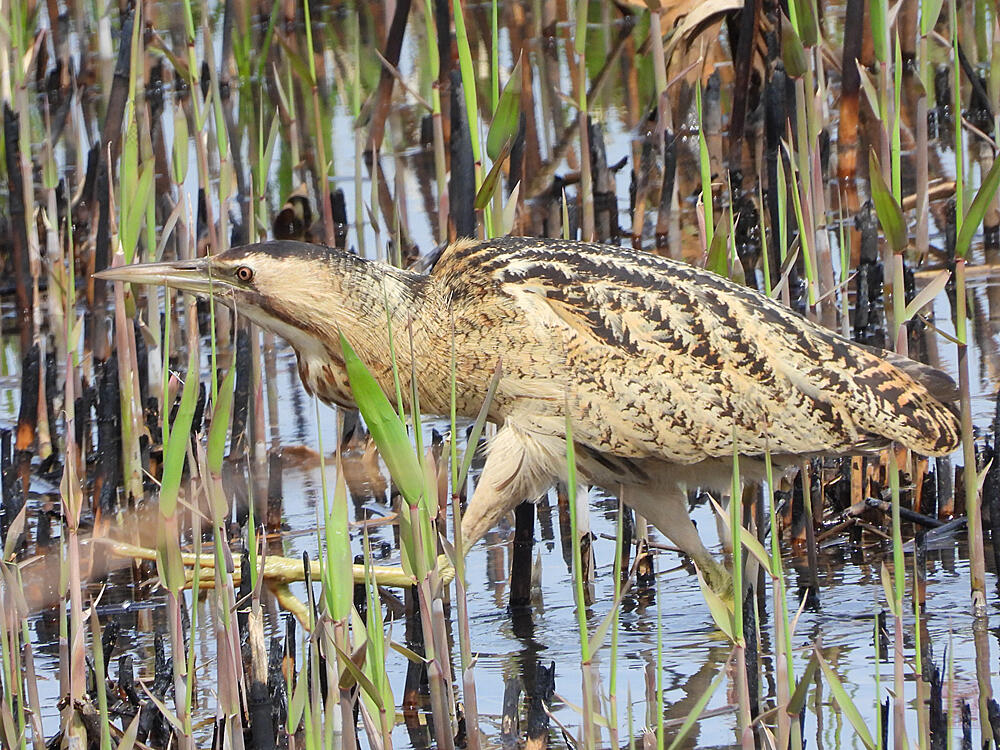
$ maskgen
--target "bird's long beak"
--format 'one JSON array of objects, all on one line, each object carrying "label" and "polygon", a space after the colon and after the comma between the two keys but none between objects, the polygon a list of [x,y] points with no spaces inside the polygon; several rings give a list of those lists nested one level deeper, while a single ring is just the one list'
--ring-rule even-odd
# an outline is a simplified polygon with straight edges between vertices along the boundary
[{"label": "bird's long beak", "polygon": [[[109,281],[121,281],[136,284],[164,286],[188,292],[210,294],[213,286],[208,257],[189,261],[164,262],[119,266],[95,273],[93,277]],[[217,278],[214,282],[214,291],[219,292],[226,287]]]}]

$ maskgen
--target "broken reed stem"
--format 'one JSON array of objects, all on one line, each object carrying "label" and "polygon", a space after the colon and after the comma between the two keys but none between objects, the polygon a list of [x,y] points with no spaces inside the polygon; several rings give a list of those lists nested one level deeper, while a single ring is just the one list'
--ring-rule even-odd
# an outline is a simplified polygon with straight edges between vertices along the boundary
[{"label": "broken reed stem", "polygon": [[978,636],[988,628],[988,619],[985,596],[985,555],[983,547],[982,529],[971,412],[970,383],[967,337],[965,257],[956,258],[954,273],[956,293],[956,335],[957,341],[959,382],[966,511],[968,522],[970,565],[970,576],[974,637],[975,641],[977,681],[979,688],[980,729],[984,743],[993,737],[992,725],[989,720],[988,704],[992,696],[992,687],[988,639]]},{"label": "broken reed stem", "polygon": [[893,595],[892,609],[894,617],[894,678],[893,729],[894,747],[898,750],[905,748],[905,737],[904,652],[903,607],[905,568],[903,562],[900,510],[899,479],[899,471],[894,448],[890,447],[889,454],[889,479],[892,497]]},{"label": "broken reed stem", "polygon": [[[119,371],[123,418],[126,432],[131,430],[131,436],[126,436],[123,441],[124,461],[126,476],[133,480],[131,492],[141,494],[141,474],[135,470],[140,466],[137,462],[134,447],[142,427],[141,423],[137,423],[129,419],[127,415],[129,409],[136,420],[142,411],[143,404],[139,403],[137,396],[138,390],[137,381],[134,376],[135,366],[135,361],[137,357],[136,348],[135,333],[129,324],[123,322],[118,328],[117,336],[119,341],[118,352],[121,365]],[[199,161],[199,176],[198,183],[206,191],[209,214],[205,223],[205,231],[211,238],[212,232],[217,235],[213,240],[219,240],[224,245],[226,241],[226,223],[227,219],[226,202],[229,196],[221,195],[221,201],[217,200],[217,195],[213,194],[215,181],[219,176],[216,172],[214,164],[216,159],[226,160],[227,156],[223,149],[216,149],[212,142],[204,143],[200,142],[201,135],[196,135],[196,147],[198,151]],[[817,233],[821,231],[820,219],[822,212],[819,202],[821,196],[816,190],[816,183],[805,179],[807,169],[812,171],[814,178],[818,170],[818,161],[810,159],[808,163],[801,161],[805,152],[809,151],[811,146],[817,142],[811,130],[807,127],[805,140],[799,139],[799,150],[797,162],[799,166],[799,175],[803,178],[800,182],[799,193],[801,199],[803,223],[803,231],[807,232],[812,240],[817,240]],[[577,116],[577,121],[571,126],[573,130],[579,129],[581,141],[585,147],[581,149],[581,163],[582,169],[581,182],[578,195],[583,212],[584,239],[588,238],[587,219],[586,214],[589,209],[593,210],[592,191],[587,182],[588,178],[586,172],[588,168],[589,148],[586,148],[587,133],[582,124],[586,122],[587,104],[585,80],[585,65],[586,57],[585,50],[581,50],[573,61],[579,63],[579,67],[576,72],[580,79],[578,84],[584,106]],[[475,710],[475,691],[473,671],[471,664],[471,645],[469,641],[469,622],[464,581],[460,581],[458,597],[459,615],[459,632],[465,637],[462,648],[463,664],[463,684],[465,691],[466,714],[471,726],[477,726],[477,714]],[[780,572],[772,582],[775,593],[775,607],[776,611],[780,610],[784,615],[784,619],[776,615],[776,650],[778,654],[779,686],[778,684],[779,697],[782,692],[781,684],[784,672],[791,669],[790,665],[792,654],[786,647],[784,642],[787,635],[787,606]],[[443,183],[444,167],[444,151],[443,128],[439,113],[434,117],[435,171],[435,176],[438,188],[437,192],[440,213],[436,227],[439,238],[445,225],[446,213],[444,209],[445,191],[446,187]],[[186,658],[187,665],[182,675],[192,676],[180,681],[181,671],[181,665],[175,661],[175,668],[179,670],[175,676],[175,689],[180,688],[182,693],[186,694],[187,699],[178,703],[177,716],[184,722],[190,721],[190,713],[186,714],[182,707],[191,707],[193,677],[195,669],[194,656],[194,646],[198,641],[198,635],[193,633]],[[273,356],[265,364],[265,380],[269,398],[268,404],[271,430],[271,438],[275,447],[279,438],[277,419],[279,410],[277,400],[277,368]],[[200,93],[195,87],[188,96],[194,97],[185,104],[178,102],[172,106],[181,107],[186,106],[189,111],[193,108],[192,120],[201,127],[199,133],[204,132],[204,126],[209,122],[210,114],[204,117],[199,112],[202,105],[210,113],[209,105],[219,99],[218,84],[213,75],[208,75],[212,85],[211,92],[204,100],[199,99]],[[975,548],[982,545],[982,533],[978,515],[978,501],[974,500],[970,503],[967,498],[967,505],[970,510],[970,538],[972,542],[973,572],[973,589],[975,593],[977,580],[982,580],[982,574],[979,570],[978,560],[982,559],[981,553]],[[440,658],[445,652],[441,638],[444,633],[445,622],[443,618],[443,609],[440,598],[432,591],[429,610],[432,623],[432,628],[428,631],[428,638],[433,641],[436,653]],[[68,302],[62,309],[64,317],[60,323],[60,312],[58,306],[54,307],[50,306],[46,312],[50,321],[56,321],[55,330],[72,329],[75,323],[72,303]],[[46,430],[44,421],[46,413],[44,408],[45,398],[44,394],[45,386],[44,374],[40,378],[41,386],[39,392],[38,404],[40,413],[37,428],[37,437],[39,448],[38,454],[44,457],[45,450],[44,446]],[[323,706],[318,702],[312,705],[318,712],[310,717],[310,721],[315,718],[318,731],[311,739],[318,740],[331,732],[333,720],[331,716],[323,714]],[[296,166],[287,166],[287,174],[291,175],[294,171],[300,174],[304,173],[299,165],[309,159],[308,144],[304,147],[300,146],[298,138],[293,138],[293,144],[288,148],[283,150],[281,158],[287,160],[287,154],[289,150],[296,152],[303,151],[306,155],[306,159],[294,159]],[[364,233],[361,229],[363,225],[362,217],[366,215],[364,204],[364,192],[360,189],[362,180],[358,177],[358,189],[355,193],[359,201],[357,215],[358,238],[357,243],[363,252],[364,244]],[[803,86],[805,97],[799,97],[799,103],[807,107],[804,111],[805,117],[800,118],[800,122],[806,123],[810,126],[814,125],[814,113],[809,103],[814,93],[812,85]],[[169,391],[165,388],[159,387],[154,383],[152,390],[153,395],[158,395],[161,399],[160,413],[168,422],[172,402],[169,396]],[[170,342],[168,336],[162,344],[163,349],[154,353],[155,358],[161,358],[163,365],[162,369],[163,385],[168,384],[169,370]],[[321,123],[323,113],[318,111],[315,97],[317,88],[315,84],[312,91],[313,97],[313,111],[317,133],[316,146],[318,153],[323,147],[323,138],[318,135],[327,127]],[[59,257],[55,251],[63,246],[59,236],[53,236],[52,227],[56,227],[59,223],[52,223],[45,239],[48,258],[53,259]],[[926,242],[920,238],[926,229],[923,217],[926,213],[927,204],[924,196],[918,196],[918,215],[917,241],[918,249]],[[82,480],[81,462],[77,460],[81,446],[77,446],[67,435],[67,462],[71,461],[70,456],[76,457],[71,467],[76,473],[78,480]],[[72,364],[72,355],[67,356],[61,341],[57,341],[55,348],[59,353],[58,362],[67,361],[70,373],[67,377],[67,381],[77,382],[79,374]],[[47,191],[45,204],[47,213],[55,217],[61,207],[57,205],[55,191],[52,185],[45,185]],[[798,721],[791,722],[795,726],[789,726],[789,717],[787,712],[779,712],[779,737],[784,724],[785,736],[786,740],[798,731]],[[168,615],[172,629],[179,622],[180,610],[180,600],[174,597],[172,601],[168,599]],[[187,318],[189,341],[195,347],[200,346],[195,330],[196,323],[193,310],[189,309]],[[260,440],[263,433],[263,409],[255,409],[258,420],[250,434]],[[665,69],[661,72],[662,59],[657,61],[654,71],[657,75],[657,89],[662,92],[666,85]],[[917,157],[919,170],[919,164],[923,161],[923,169],[926,173],[926,132],[924,136],[923,146],[918,145]],[[817,277],[820,291],[826,291],[826,286],[823,280],[823,274],[826,269],[825,261],[821,266],[814,263],[813,267],[820,273]],[[178,651],[183,652],[183,646],[177,641],[178,630],[171,629],[171,647],[175,652],[175,658]],[[104,35],[111,40],[112,19],[109,17],[100,19]],[[920,108],[922,104],[926,113],[926,99],[921,97],[918,101],[918,141],[920,136],[919,132],[924,124]],[[150,332],[155,340],[159,335],[159,327],[151,314],[148,318]],[[76,668],[79,654],[75,649],[65,654],[67,665],[72,664]],[[977,656],[984,664],[989,665],[989,656],[988,641],[985,648],[981,652],[977,650]],[[81,4],[73,4],[74,18],[83,18],[87,11]],[[40,353],[40,372],[44,373],[44,369],[47,365],[44,348],[46,345],[43,341]],[[788,693],[794,688],[794,682],[784,676],[784,694],[787,702]],[[316,172],[319,176],[325,174],[326,163],[326,157],[322,154],[319,159],[320,165]],[[292,117],[290,128],[294,131],[297,126],[295,115],[296,107],[292,106],[288,109]],[[221,203],[222,209],[218,225],[212,219],[212,213]],[[273,355],[273,348],[274,338],[266,338],[264,348]],[[31,142],[37,139],[32,139],[26,120],[22,119],[26,130],[21,134]],[[227,606],[226,597],[220,594],[218,598],[214,600],[220,608]],[[190,223],[192,231],[192,238],[183,237],[180,241],[184,244],[188,239],[195,240],[194,228],[196,223],[193,218]],[[962,291],[960,295],[963,299],[962,325],[965,326],[964,307],[964,277],[960,284]],[[324,203],[324,219],[327,206],[327,191],[321,189],[319,193]],[[258,354],[260,341],[254,340],[254,361],[259,362]],[[73,624],[67,634],[67,643],[71,643],[73,634],[72,627],[81,627],[80,623]],[[478,741],[478,735],[474,732],[469,732],[469,746]],[[53,274],[49,279],[50,290],[60,283]],[[195,69],[192,65],[190,80],[193,85],[199,82],[197,77],[194,73]],[[614,701],[615,692],[613,688],[610,694],[612,715],[615,715]],[[38,298],[36,294],[35,305],[32,309],[36,319],[39,315]],[[220,666],[220,674],[230,677],[232,673],[227,671],[229,664],[224,668]],[[581,8],[582,14],[578,10],[577,17],[585,22],[586,8]],[[974,492],[975,488],[974,482],[966,482],[966,490]],[[89,118],[92,105],[85,105],[84,117]],[[902,296],[902,284],[897,282],[894,286],[898,294]],[[612,635],[612,651],[616,648],[617,632]],[[16,643],[17,633],[12,632],[8,635],[12,643]],[[491,68],[491,74],[495,77],[497,72],[495,58]],[[151,296],[149,311],[155,310],[155,298]],[[967,363],[964,359],[967,353],[963,351],[960,357],[967,372]],[[262,212],[259,219],[262,227],[266,221],[266,216]],[[327,664],[328,674],[335,675],[335,668]],[[446,675],[442,675],[443,685],[450,688]],[[99,625],[90,624],[93,632],[99,632]],[[20,162],[20,172],[25,173],[25,161]],[[845,278],[849,271],[846,263],[842,269]],[[6,53],[3,57],[5,67],[10,64]],[[187,440],[188,435],[176,435],[176,439]],[[69,543],[71,535],[68,531],[63,543]],[[86,26],[78,24],[78,32],[83,33]],[[434,27],[433,19],[428,16],[429,28]],[[496,53],[496,35],[493,34],[494,46],[492,52]],[[66,409],[72,409],[73,405],[67,398]],[[396,171],[397,184],[397,195],[400,176],[400,172]],[[616,671],[612,669],[612,685],[616,679]],[[330,695],[335,698],[344,697],[336,695],[337,691],[330,691]],[[144,136],[148,127],[141,119]],[[291,67],[286,67],[285,71],[290,77],[292,73]],[[339,636],[334,632],[330,637],[336,642]],[[444,699],[444,704],[451,704],[450,696]],[[360,77],[355,91],[361,91]],[[30,721],[38,721],[37,714],[31,716]],[[64,673],[76,676],[71,670],[65,669]],[[964,273],[964,267],[956,272],[956,279],[960,273]],[[801,739],[797,745],[793,740],[790,744],[794,747],[801,745]],[[17,654],[14,653],[12,663],[15,667]],[[27,48],[22,46],[17,48],[22,52],[26,52]],[[33,284],[36,291],[38,285],[36,276]],[[780,550],[777,550],[779,569],[780,567]],[[897,575],[896,579],[897,583],[902,582],[902,577]],[[616,591],[620,584],[616,573]],[[30,643],[23,643],[25,649],[30,649]],[[81,390],[74,386],[74,393],[79,394]],[[140,481],[137,486],[134,480],[138,475]],[[38,701],[36,696],[32,701],[37,707]],[[547,129],[542,139],[551,134]],[[579,541],[575,536],[572,542],[576,545]],[[593,674],[588,668],[591,679],[596,679]],[[620,566],[620,554],[615,564]],[[657,16],[655,25],[659,26],[659,17]],[[435,86],[433,93],[436,97],[438,93]],[[27,215],[33,215],[34,211],[28,210]],[[53,24],[53,33],[59,32]],[[436,44],[431,40],[430,44],[436,49]],[[168,318],[172,314],[168,305]],[[968,390],[968,377],[964,384]],[[294,106],[294,97],[290,93],[291,100]],[[450,705],[445,712],[450,715]],[[75,342],[68,348],[75,349]],[[71,417],[67,416],[68,422],[72,424]],[[967,420],[963,419],[963,431]],[[40,724],[37,731],[40,736],[41,729]],[[660,116],[666,116],[666,112],[662,111]],[[308,137],[303,137],[303,142],[308,141]],[[50,304],[55,298],[50,295]],[[54,430],[54,425],[50,425],[49,430]],[[72,504],[71,498],[63,498],[68,501]],[[897,326],[897,330],[902,333],[901,327]],[[803,487],[804,491],[809,492],[809,488]],[[360,51],[360,37],[357,44]],[[544,89],[540,96],[546,96]],[[777,538],[772,540],[777,546]],[[448,696],[448,691],[444,689],[444,694]],[[590,695],[594,692],[590,690],[586,695]],[[210,171],[206,166],[213,165]],[[171,322],[167,320],[168,330]],[[343,713],[344,718],[347,719],[347,713]],[[432,9],[428,4],[428,13]],[[360,165],[360,160],[356,160],[356,164]],[[926,175],[922,184],[926,184]],[[360,52],[355,58],[360,59]],[[208,178],[211,170],[212,179]],[[817,244],[817,251],[822,246]],[[846,301],[846,294],[841,298]],[[78,580],[83,574],[78,573]],[[197,612],[191,614],[196,618]],[[313,672],[314,677],[319,668]],[[217,250],[222,246],[215,245]],[[169,426],[164,433],[168,434]],[[355,14],[353,18],[357,18],[359,14]],[[185,254],[193,254],[190,250]],[[29,706],[33,703],[29,698]],[[24,77],[22,83],[28,80]],[[216,124],[221,128],[221,122]],[[74,265],[72,259],[69,265]],[[28,231],[35,231],[30,227]],[[790,674],[794,678],[794,671]],[[27,72],[22,74],[27,77]],[[321,177],[318,182],[323,182]],[[73,282],[68,282],[71,287]],[[71,434],[73,429],[68,429]],[[147,229],[151,228],[147,223]],[[147,250],[152,251],[151,246]],[[440,700],[437,707],[440,708]],[[923,38],[922,43],[926,46]],[[472,124],[473,129],[477,126]],[[322,642],[316,641],[317,645]],[[197,582],[199,577],[195,576]],[[816,203],[811,203],[815,199]],[[575,487],[570,490],[575,491]]]}]

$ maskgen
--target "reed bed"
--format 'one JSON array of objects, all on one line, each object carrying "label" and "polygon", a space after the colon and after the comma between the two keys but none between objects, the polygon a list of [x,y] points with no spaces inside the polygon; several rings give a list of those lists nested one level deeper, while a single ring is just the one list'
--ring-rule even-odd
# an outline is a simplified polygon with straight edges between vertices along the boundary
[{"label": "reed bed", "polygon": [[[988,747],[1000,734],[990,614],[995,615],[1000,478],[993,396],[993,270],[1000,242],[995,135],[1000,86],[997,9],[981,0],[870,1],[820,7],[817,2],[529,3],[382,3],[199,2],[115,4],[0,0],[3,210],[0,214],[4,344],[0,367],[0,745],[6,748],[386,747],[690,747],[707,743],[757,747]],[[576,485],[572,439],[567,440],[568,486],[518,509],[510,545],[494,537],[464,560],[459,521],[488,424],[422,416],[417,391],[385,394],[343,341],[359,414],[305,403],[286,348],[220,304],[93,280],[92,272],[142,260],[196,257],[267,237],[306,239],[409,266],[455,237],[513,234],[629,243],[734,278],[855,339],[947,369],[961,386],[962,456],[931,460],[902,451],[810,461],[794,476],[771,475],[762,486],[742,486],[735,454],[731,498],[692,498],[703,529],[713,524],[731,560],[733,602],[678,570],[678,559],[628,510]],[[850,611],[851,644],[828,638],[818,624],[839,599],[831,559],[852,556],[877,593]],[[494,651],[506,627],[525,648],[498,674]],[[695,632],[678,631],[673,615],[693,606],[706,615]],[[565,591],[552,612],[538,597],[555,579]],[[690,679],[667,681],[683,649]],[[412,346],[406,330],[394,332],[395,347]],[[289,497],[289,478],[313,500]],[[562,564],[536,543],[562,547]]]}]

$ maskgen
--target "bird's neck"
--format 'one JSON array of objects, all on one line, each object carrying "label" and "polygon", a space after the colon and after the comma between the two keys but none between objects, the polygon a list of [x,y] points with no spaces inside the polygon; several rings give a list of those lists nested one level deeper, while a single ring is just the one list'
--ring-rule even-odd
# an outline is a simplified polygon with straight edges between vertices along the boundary
[{"label": "bird's neck", "polygon": [[[357,261],[357,265],[341,277],[344,283],[338,296],[340,309],[336,317],[340,331],[378,382],[389,399],[395,404],[396,389],[393,368],[394,361],[404,401],[409,406],[411,373],[416,375],[421,410],[428,414],[446,414],[450,409],[450,327],[445,296],[434,279],[379,263]],[[335,350],[340,353],[338,331],[330,331]]]}]

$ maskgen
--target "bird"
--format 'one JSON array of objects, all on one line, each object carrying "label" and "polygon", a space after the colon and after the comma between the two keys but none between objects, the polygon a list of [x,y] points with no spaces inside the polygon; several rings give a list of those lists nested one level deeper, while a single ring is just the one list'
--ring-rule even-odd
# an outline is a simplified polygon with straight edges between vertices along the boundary
[{"label": "bird", "polygon": [[876,451],[897,444],[929,457],[952,453],[960,439],[955,382],[940,370],[850,341],[749,288],[694,265],[623,247],[557,239],[506,237],[487,240],[458,239],[443,250],[428,274],[416,273],[334,249],[292,241],[270,241],[238,247],[201,259],[120,266],[99,273],[103,279],[164,286],[214,298],[284,339],[295,349],[303,387],[327,404],[355,408],[339,337],[342,333],[391,400],[395,396],[393,352],[403,395],[408,393],[413,372],[422,413],[450,414],[453,360],[457,414],[472,418],[479,412],[498,366],[501,374],[487,412],[497,431],[488,443],[485,464],[461,521],[464,554],[519,502],[536,499],[567,474],[567,433],[572,436],[579,479],[620,497],[688,555],[714,591],[725,592],[732,575],[706,547],[688,513],[687,490],[731,491],[734,453],[743,472],[760,477],[767,453],[780,468],[817,456]]}]

